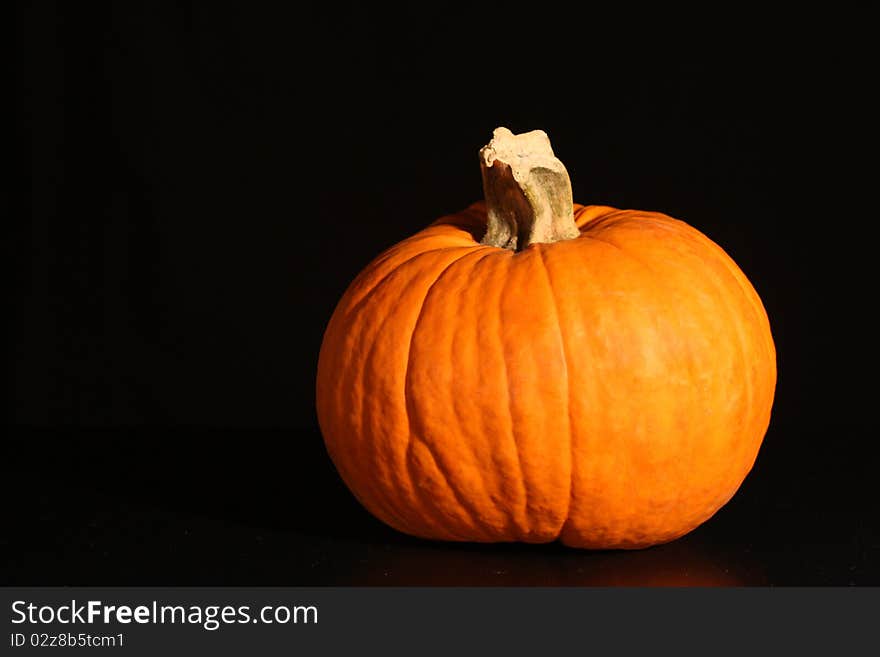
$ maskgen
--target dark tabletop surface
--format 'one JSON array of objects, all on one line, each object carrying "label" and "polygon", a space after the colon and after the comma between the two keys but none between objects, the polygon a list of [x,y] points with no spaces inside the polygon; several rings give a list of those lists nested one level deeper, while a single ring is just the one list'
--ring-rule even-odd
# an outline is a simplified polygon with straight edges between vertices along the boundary
[{"label": "dark tabletop surface", "polygon": [[179,429],[77,430],[17,430],[2,461],[7,508],[2,537],[4,585],[525,585],[529,586],[658,585],[880,585],[880,523],[873,507],[874,485],[867,476],[870,465],[832,453],[788,454],[774,447],[775,431],[771,428],[755,467],[735,497],[709,521],[684,538],[641,551],[576,551],[560,545],[485,545],[430,542],[400,535],[362,510],[333,470],[317,429],[299,431]]}]

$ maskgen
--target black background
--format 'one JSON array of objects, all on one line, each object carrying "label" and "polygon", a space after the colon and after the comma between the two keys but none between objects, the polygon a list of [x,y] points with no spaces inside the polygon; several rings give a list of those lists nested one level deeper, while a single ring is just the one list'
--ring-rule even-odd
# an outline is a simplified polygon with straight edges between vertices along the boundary
[{"label": "black background", "polygon": [[[11,281],[9,430],[4,449],[3,581],[9,584],[854,584],[880,584],[880,533],[875,506],[874,340],[870,253],[873,115],[860,16],[799,15],[772,21],[765,15],[609,16],[595,10],[432,8],[417,11],[208,3],[37,3],[22,4],[15,25],[12,218],[7,260]],[[314,378],[322,331],[346,285],[379,252],[445,213],[457,211],[482,196],[476,152],[499,124],[517,131],[544,128],[571,174],[576,201],[662,211],[690,222],[722,246],[749,276],[767,307],[778,351],[779,379],[772,423],[755,468],[735,498],[707,524],[678,542],[640,552],[580,552],[557,546],[474,546],[431,543],[401,536],[367,515],[347,492],[324,451],[314,412]]]}]

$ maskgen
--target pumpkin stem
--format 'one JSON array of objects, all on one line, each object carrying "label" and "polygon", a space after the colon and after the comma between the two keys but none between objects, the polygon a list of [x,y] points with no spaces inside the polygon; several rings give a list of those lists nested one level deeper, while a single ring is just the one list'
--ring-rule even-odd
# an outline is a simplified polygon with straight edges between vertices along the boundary
[{"label": "pumpkin stem", "polygon": [[492,140],[479,151],[484,191],[488,215],[488,227],[481,244],[521,251],[533,243],[549,243],[577,237],[579,232],[574,219],[571,183],[564,165],[555,157],[548,137],[544,131],[538,130],[516,135],[506,128],[500,127],[494,130]]}]

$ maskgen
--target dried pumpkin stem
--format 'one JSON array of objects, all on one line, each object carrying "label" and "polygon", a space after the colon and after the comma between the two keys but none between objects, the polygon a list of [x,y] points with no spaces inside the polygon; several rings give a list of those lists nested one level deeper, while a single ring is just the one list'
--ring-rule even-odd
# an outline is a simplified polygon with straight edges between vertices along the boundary
[{"label": "dried pumpkin stem", "polygon": [[506,128],[500,127],[494,130],[492,140],[479,151],[484,191],[488,214],[488,227],[481,244],[519,251],[534,243],[549,243],[578,237],[579,231],[574,221],[571,183],[564,165],[554,156],[547,133],[537,130],[516,135]]}]

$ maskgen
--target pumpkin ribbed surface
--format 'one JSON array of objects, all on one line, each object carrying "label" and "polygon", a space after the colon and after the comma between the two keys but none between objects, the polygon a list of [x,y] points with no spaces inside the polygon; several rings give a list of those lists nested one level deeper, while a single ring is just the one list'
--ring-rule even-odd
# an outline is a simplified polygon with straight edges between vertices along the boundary
[{"label": "pumpkin ribbed surface", "polygon": [[317,384],[317,414],[329,454],[347,485],[368,510],[395,529],[424,538],[475,541],[555,541],[586,548],[635,548],[672,540],[704,522],[734,494],[753,465],[769,421],[776,379],[775,352],[766,312],[750,282],[723,250],[691,226],[659,213],[618,210],[603,206],[573,206],[578,237],[511,250],[478,243],[487,226],[486,206],[479,202],[461,213],[444,218],[375,258],[348,288],[329,322],[320,353]]}]

